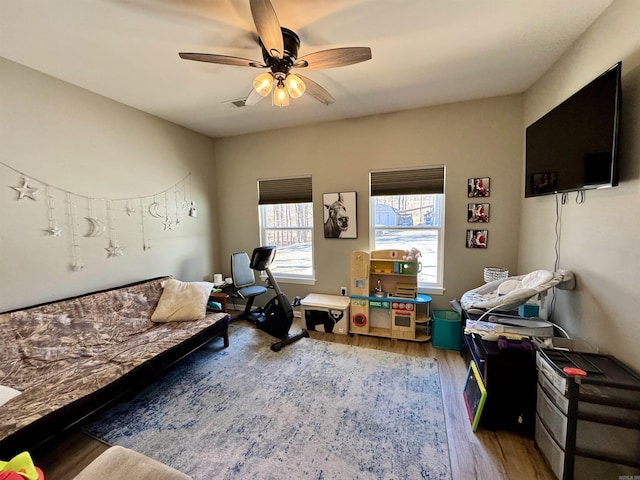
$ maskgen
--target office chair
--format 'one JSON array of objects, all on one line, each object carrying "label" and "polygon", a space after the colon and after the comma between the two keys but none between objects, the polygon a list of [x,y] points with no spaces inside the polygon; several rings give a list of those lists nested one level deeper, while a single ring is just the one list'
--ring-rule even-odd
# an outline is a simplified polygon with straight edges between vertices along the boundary
[{"label": "office chair", "polygon": [[254,270],[251,268],[249,256],[245,251],[231,254],[231,270],[234,287],[239,297],[246,300],[245,310],[231,319],[235,320],[241,318],[245,318],[251,321],[255,320],[251,310],[256,297],[267,292],[266,286],[255,285],[255,277]]}]

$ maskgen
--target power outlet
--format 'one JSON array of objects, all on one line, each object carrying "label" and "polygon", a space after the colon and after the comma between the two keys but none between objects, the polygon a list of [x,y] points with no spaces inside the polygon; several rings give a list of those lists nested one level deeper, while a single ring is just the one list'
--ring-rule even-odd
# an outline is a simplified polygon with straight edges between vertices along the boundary
[{"label": "power outlet", "polygon": [[340,289],[341,296],[347,296],[347,287],[343,286]]}]

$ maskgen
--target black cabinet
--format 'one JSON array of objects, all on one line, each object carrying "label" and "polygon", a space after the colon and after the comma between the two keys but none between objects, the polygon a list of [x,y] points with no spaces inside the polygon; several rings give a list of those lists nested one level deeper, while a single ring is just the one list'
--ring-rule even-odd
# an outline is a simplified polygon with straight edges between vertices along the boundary
[{"label": "black cabinet", "polygon": [[464,340],[468,356],[474,360],[482,376],[487,392],[487,396],[480,420],[480,426],[488,430],[509,430],[533,437],[535,424],[536,392],[536,375],[535,352],[519,349],[500,349],[497,342],[483,341],[478,336],[464,335]]}]

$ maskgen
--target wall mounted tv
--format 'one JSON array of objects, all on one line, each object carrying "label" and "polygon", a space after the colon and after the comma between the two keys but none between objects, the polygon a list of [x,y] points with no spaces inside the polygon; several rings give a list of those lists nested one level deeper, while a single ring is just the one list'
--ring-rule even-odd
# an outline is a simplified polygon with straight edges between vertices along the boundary
[{"label": "wall mounted tv", "polygon": [[618,185],[618,144],[621,103],[621,63],[619,62],[531,125],[526,130],[526,162],[525,197],[530,197],[597,188],[612,187]]}]

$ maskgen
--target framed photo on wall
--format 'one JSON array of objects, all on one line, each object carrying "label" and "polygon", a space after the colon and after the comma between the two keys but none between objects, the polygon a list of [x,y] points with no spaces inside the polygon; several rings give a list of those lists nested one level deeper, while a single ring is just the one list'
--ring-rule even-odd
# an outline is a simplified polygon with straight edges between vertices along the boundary
[{"label": "framed photo on wall", "polygon": [[341,192],[337,193],[323,193],[324,217],[324,238],[357,238],[357,209],[356,192]]},{"label": "framed photo on wall", "polygon": [[490,203],[468,203],[468,213],[467,217],[468,219],[468,223],[485,223],[489,222],[489,211]]},{"label": "framed photo on wall", "polygon": [[468,179],[468,198],[483,197],[490,197],[490,177],[475,177]]},{"label": "framed photo on wall", "polygon": [[472,229],[474,230],[467,230],[466,237],[466,248],[478,248],[482,249],[487,247],[488,230]]}]

